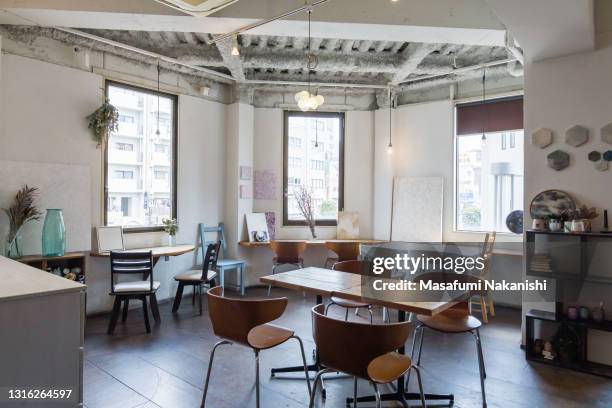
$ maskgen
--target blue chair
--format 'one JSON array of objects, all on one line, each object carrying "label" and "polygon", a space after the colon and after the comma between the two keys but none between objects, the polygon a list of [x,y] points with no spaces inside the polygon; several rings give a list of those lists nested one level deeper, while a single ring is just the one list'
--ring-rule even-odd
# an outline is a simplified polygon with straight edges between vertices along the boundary
[{"label": "blue chair", "polygon": [[[227,243],[226,245],[224,230],[224,224],[222,223],[215,227],[207,227],[202,223],[199,224],[200,240],[200,247],[203,255],[205,252],[205,248],[212,243],[221,242],[221,254],[217,262],[217,272],[219,276],[219,284],[224,290],[224,275],[225,271],[234,269],[238,272],[239,276],[240,293],[243,297],[245,293],[245,268],[246,262],[242,260],[225,259]],[[215,233],[216,235],[210,240],[206,240],[206,233]]]}]

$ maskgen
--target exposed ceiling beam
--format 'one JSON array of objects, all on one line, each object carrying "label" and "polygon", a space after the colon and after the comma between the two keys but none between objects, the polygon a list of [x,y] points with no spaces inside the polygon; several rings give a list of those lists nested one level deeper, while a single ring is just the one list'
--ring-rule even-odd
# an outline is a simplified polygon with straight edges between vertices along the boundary
[{"label": "exposed ceiling beam", "polygon": [[402,53],[407,57],[401,65],[395,72],[391,83],[398,83],[402,81],[415,71],[420,63],[430,54],[435,50],[440,48],[440,44],[410,43]]},{"label": "exposed ceiling beam", "polygon": [[215,43],[225,66],[230,72],[232,76],[236,81],[241,82],[245,81],[245,76],[241,60],[240,55],[236,56],[232,54],[232,38],[226,38],[221,40],[220,40]]}]

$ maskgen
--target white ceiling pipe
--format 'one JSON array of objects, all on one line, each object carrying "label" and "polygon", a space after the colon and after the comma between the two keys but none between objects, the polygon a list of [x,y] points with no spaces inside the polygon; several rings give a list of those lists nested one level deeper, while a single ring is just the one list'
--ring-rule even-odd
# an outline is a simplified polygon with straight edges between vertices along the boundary
[{"label": "white ceiling pipe", "polygon": [[331,83],[311,82],[310,84],[306,81],[287,81],[265,80],[247,80],[242,83],[247,84],[258,85],[275,85],[298,86],[310,86],[314,88],[321,87],[319,88],[327,87],[350,88],[375,89],[387,89],[389,85],[373,85],[369,84],[347,83]]},{"label": "white ceiling pipe", "polygon": [[419,76],[419,77],[412,78],[402,81],[397,84],[398,86],[404,84],[438,78],[450,75],[457,74],[474,70],[482,69],[486,67],[492,67],[507,64],[517,60],[514,58],[509,58],[490,62],[456,69],[451,69],[448,71],[435,74]]},{"label": "white ceiling pipe", "polygon": [[510,36],[509,32],[506,32],[506,47],[509,52],[515,57],[517,61],[512,62],[508,63],[508,73],[515,77],[520,77],[524,75],[524,56],[522,50],[520,50],[517,43],[515,39]]}]

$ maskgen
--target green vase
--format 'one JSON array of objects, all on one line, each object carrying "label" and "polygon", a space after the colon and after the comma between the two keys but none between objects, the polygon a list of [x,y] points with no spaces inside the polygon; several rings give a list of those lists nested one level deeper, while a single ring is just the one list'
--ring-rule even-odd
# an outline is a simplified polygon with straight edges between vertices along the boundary
[{"label": "green vase", "polygon": [[47,209],[43,227],[42,240],[42,248],[43,256],[63,256],[65,253],[65,227],[62,210],[60,209]]}]

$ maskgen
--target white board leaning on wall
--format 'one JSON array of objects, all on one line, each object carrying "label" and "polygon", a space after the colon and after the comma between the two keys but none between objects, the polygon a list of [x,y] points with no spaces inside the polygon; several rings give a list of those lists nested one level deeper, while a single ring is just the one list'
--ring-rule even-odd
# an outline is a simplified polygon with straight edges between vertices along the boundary
[{"label": "white board leaning on wall", "polygon": [[394,179],[391,236],[391,241],[418,242],[441,242],[443,227],[443,193],[444,181],[442,177],[397,177]]}]

